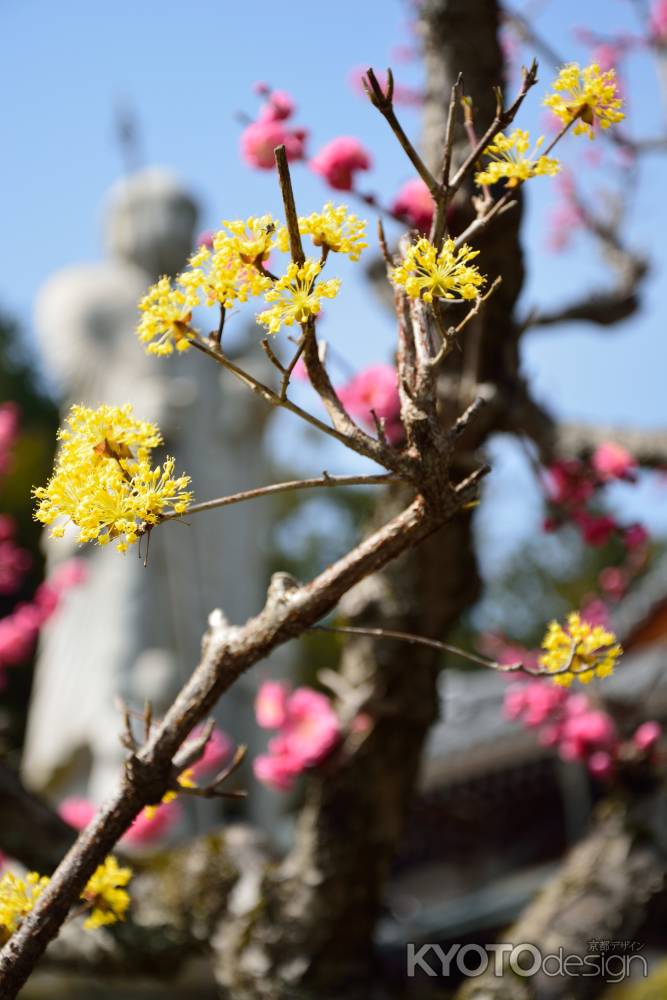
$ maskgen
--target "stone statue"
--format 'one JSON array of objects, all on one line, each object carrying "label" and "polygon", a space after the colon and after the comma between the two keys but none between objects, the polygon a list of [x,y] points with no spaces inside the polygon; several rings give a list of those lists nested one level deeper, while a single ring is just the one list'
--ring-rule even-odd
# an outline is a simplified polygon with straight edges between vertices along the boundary
[{"label": "stone statue", "polygon": [[[87,564],[87,583],[73,590],[41,637],[23,766],[28,784],[57,798],[76,793],[100,802],[117,783],[122,752],[116,695],[139,708],[149,698],[157,715],[164,711],[198,660],[201,639],[211,609],[221,606],[230,620],[241,622],[261,608],[266,582],[262,548],[268,516],[263,501],[204,513],[156,529],[151,535],[147,569],[133,547],[125,555],[90,545],[78,551]],[[148,168],[118,183],[110,193],[106,209],[105,238],[107,257],[102,263],[68,267],[51,278],[38,295],[36,324],[47,372],[56,381],[66,413],[71,404],[132,403],[138,416],[158,422],[166,441],[166,450],[192,478],[196,499],[204,500],[266,483],[267,465],[262,443],[267,408],[252,393],[195,351],[165,360],[146,356],[134,333],[138,317],[137,304],[152,281],[181,269],[190,253],[197,211],[193,200],[166,171]],[[227,695],[219,707],[219,722],[238,742],[253,742],[249,723],[254,684],[247,680]],[[75,542],[45,540],[49,569],[74,553]]]}]

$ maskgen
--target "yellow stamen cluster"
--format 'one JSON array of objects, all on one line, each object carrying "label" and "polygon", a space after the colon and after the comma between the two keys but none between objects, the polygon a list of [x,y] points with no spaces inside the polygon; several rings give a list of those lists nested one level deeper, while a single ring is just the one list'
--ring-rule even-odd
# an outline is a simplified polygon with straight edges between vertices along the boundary
[{"label": "yellow stamen cluster", "polygon": [[185,352],[191,345],[191,339],[196,332],[190,327],[192,311],[198,303],[198,297],[195,289],[188,286],[173,286],[169,278],[164,276],[150,288],[147,294],[139,303],[139,310],[143,314],[137,329],[137,334],[141,342],[147,345],[146,352],[160,356],[170,355],[174,349]]},{"label": "yellow stamen cluster", "polygon": [[[61,442],[53,475],[45,487],[38,487],[33,491],[38,503],[34,516],[37,520],[52,527],[52,537],[63,537],[66,523],[73,523],[79,530],[78,543],[93,541],[105,546],[111,539],[118,539],[117,549],[122,552],[135,542],[146,526],[155,525],[165,512],[185,513],[193,496],[186,488],[191,480],[186,475],[174,477],[174,460],[168,457],[161,466],[150,467],[151,450],[163,441],[157,425],[135,419],[130,403],[122,407],[101,406],[96,410],[74,405],[58,436]],[[65,524],[53,524],[61,517],[65,517]]]},{"label": "yellow stamen cluster", "polygon": [[458,301],[475,299],[486,280],[479,272],[476,266],[469,263],[480,253],[465,244],[457,250],[452,239],[447,239],[439,252],[429,240],[422,238],[411,246],[401,264],[392,271],[392,279],[394,283],[405,288],[407,295],[413,298],[420,298],[429,303],[435,298]]},{"label": "yellow stamen cluster", "polygon": [[559,172],[561,166],[557,160],[546,156],[536,156],[545,138],[539,137],[532,152],[530,152],[530,139],[528,131],[517,129],[508,136],[501,132],[496,135],[493,141],[484,151],[491,159],[484,170],[476,174],[475,181],[478,185],[492,185],[503,179],[507,182],[505,187],[512,188],[533,177],[543,175],[553,176]]},{"label": "yellow stamen cluster", "polygon": [[139,306],[142,315],[137,332],[148,353],[164,356],[189,349],[197,333],[192,324],[192,311],[199,305],[220,305],[225,310],[254,296],[264,296],[266,303],[275,303],[256,318],[274,334],[283,326],[302,323],[319,312],[321,298],[333,298],[338,292],[341,282],[336,279],[315,283],[328,252],[343,253],[356,262],[365,246],[365,222],[348,213],[346,207],[327,203],[322,211],[299,219],[300,233],[310,236],[314,245],[323,249],[322,261],[307,260],[302,266],[291,264],[282,278],[275,278],[265,269],[266,262],[273,249],[285,252],[289,249],[288,230],[269,215],[241,220],[224,220],[222,229],[212,237],[211,247],[202,246],[191,256],[186,269],[173,280],[164,277],[151,287]]},{"label": "yellow stamen cluster", "polygon": [[568,687],[575,678],[584,684],[589,682],[595,677],[605,677],[613,673],[616,662],[622,653],[622,649],[614,634],[600,626],[592,626],[582,620],[579,613],[573,612],[568,616],[566,629],[555,620],[550,623],[542,644],[543,653],[538,662],[546,673],[553,674],[554,683]]},{"label": "yellow stamen cluster", "polygon": [[271,284],[271,279],[257,268],[262,264],[261,254],[257,256],[257,264],[248,264],[239,254],[235,248],[237,241],[221,231],[215,234],[213,241],[213,248],[202,247],[191,257],[188,269],[179,276],[178,280],[181,285],[197,294],[201,291],[206,305],[210,306],[218,303],[226,309],[231,308],[235,302],[245,303],[250,296],[261,295]]},{"label": "yellow stamen cluster", "polygon": [[41,876],[35,872],[30,872],[22,879],[17,877],[10,871],[0,877],[0,945],[1,947],[18,928],[24,918],[30,911],[48,883],[49,879]]},{"label": "yellow stamen cluster", "polygon": [[92,930],[124,920],[130,903],[130,897],[125,888],[133,876],[130,867],[120,867],[115,857],[109,856],[97,869],[87,884],[81,898],[90,909],[90,914],[84,922],[84,929]]},{"label": "yellow stamen cluster", "polygon": [[295,263],[289,265],[286,274],[277,281],[264,295],[265,301],[275,304],[257,316],[257,321],[267,327],[269,333],[277,333],[282,326],[290,327],[295,323],[301,324],[318,315],[321,307],[321,298],[334,298],[340,289],[340,279],[331,279],[317,283],[316,280],[321,270],[321,264],[308,258],[301,267]]},{"label": "yellow stamen cluster", "polygon": [[[335,207],[330,201],[323,208],[322,212],[298,218],[299,232],[303,235],[309,235],[314,245],[332,252],[347,254],[352,261],[357,261],[363,251],[368,245],[365,241],[366,222],[355,215],[347,212],[346,206]],[[287,230],[284,226],[279,233],[279,248],[284,251],[289,250],[289,239]]]},{"label": "yellow stamen cluster", "polygon": [[623,102],[618,93],[615,70],[611,69],[603,73],[596,63],[581,69],[577,63],[570,63],[563,67],[553,85],[555,93],[547,96],[543,102],[561,121],[565,126],[575,121],[574,134],[587,134],[591,140],[594,135],[594,127],[596,123],[605,130],[625,117],[621,110]]},{"label": "yellow stamen cluster", "polygon": [[[88,931],[124,920],[131,898],[125,889],[132,876],[132,869],[119,866],[114,856],[109,856],[96,870],[81,895],[81,901],[90,913],[83,925]],[[23,878],[17,878],[12,872],[7,872],[0,879],[0,946],[4,944],[19,927],[26,915],[30,913],[50,880],[36,872],[30,872]]]}]

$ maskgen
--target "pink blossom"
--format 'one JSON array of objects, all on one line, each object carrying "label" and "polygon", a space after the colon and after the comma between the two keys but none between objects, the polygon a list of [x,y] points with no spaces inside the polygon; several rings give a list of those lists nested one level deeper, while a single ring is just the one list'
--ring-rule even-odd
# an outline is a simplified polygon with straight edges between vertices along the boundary
[{"label": "pink blossom", "polygon": [[[180,808],[177,802],[172,802],[159,805],[151,816],[144,810],[139,814],[121,840],[126,844],[141,845],[153,842],[163,836],[174,824],[180,816]],[[97,807],[87,798],[72,796],[63,800],[58,807],[58,812],[62,819],[76,830],[83,830],[90,823],[97,811]]]},{"label": "pink blossom", "polygon": [[544,681],[537,680],[528,682],[517,682],[511,685],[505,696],[504,707],[504,715],[511,720],[521,719],[528,728],[538,727],[550,719],[563,708],[568,696],[566,690]]},{"label": "pink blossom", "polygon": [[639,750],[644,752],[652,749],[662,736],[662,728],[658,722],[654,721],[647,721],[639,726],[632,737],[632,741]]},{"label": "pink blossom", "polygon": [[274,165],[274,148],[284,144],[288,161],[297,161],[305,158],[305,142],[308,132],[304,129],[293,129],[288,127],[281,121],[273,119],[261,119],[251,123],[244,129],[240,140],[242,156],[249,165],[258,169],[271,169]]},{"label": "pink blossom", "polygon": [[370,427],[374,426],[372,410],[374,410],[378,418],[385,421],[385,433],[391,444],[398,444],[404,438],[404,431],[400,419],[400,401],[397,383],[396,368],[387,364],[377,364],[369,367],[360,372],[348,383],[337,390],[340,400],[350,413]]},{"label": "pink blossom", "polygon": [[[301,356],[293,368],[291,377],[296,380],[302,382],[310,381],[305,363]],[[317,317],[321,318],[322,309]]]},{"label": "pink blossom", "polygon": [[196,247],[206,247],[211,250],[213,245],[214,232],[211,230],[204,230],[196,237]]},{"label": "pink blossom", "polygon": [[596,449],[592,457],[592,465],[599,478],[603,481],[614,479],[627,479],[632,477],[636,470],[637,464],[633,456],[622,446],[611,442],[605,442]]},{"label": "pink blossom", "polygon": [[620,567],[606,567],[599,573],[598,580],[602,591],[614,600],[619,600],[624,594],[627,588],[628,581],[626,575]]},{"label": "pink blossom", "polygon": [[434,216],[434,203],[427,186],[421,178],[414,178],[403,185],[394,199],[391,206],[392,212],[407,219],[412,226],[424,234],[428,234]]},{"label": "pink blossom", "polygon": [[328,142],[310,162],[311,169],[316,173],[322,176],[329,185],[336,190],[348,191],[353,189],[357,172],[369,170],[371,163],[371,159],[369,154],[358,140],[352,137],[340,136]]},{"label": "pink blossom", "polygon": [[[196,781],[200,780],[204,775],[219,771],[222,767],[231,757],[233,750],[233,742],[226,733],[218,727],[214,727],[202,755],[192,767],[193,775]],[[199,725],[193,729],[189,737],[190,741],[202,735],[204,725]]]},{"label": "pink blossom", "polygon": [[[32,559],[29,552],[16,545],[12,538],[0,538],[0,595],[8,595],[14,593],[20,585],[25,575],[32,565]],[[5,520],[11,522],[10,517]]]},{"label": "pink blossom", "polygon": [[278,728],[285,724],[287,713],[287,686],[282,682],[269,680],[262,683],[255,700],[255,709],[256,721],[260,727],[272,729]]},{"label": "pink blossom", "polygon": [[597,750],[603,750],[608,751],[614,747],[616,742],[616,730],[612,717],[603,711],[591,709],[591,710],[567,716],[563,723],[560,735],[560,754],[563,760],[586,760]]},{"label": "pink blossom", "polygon": [[287,758],[271,754],[257,755],[253,764],[254,775],[261,782],[280,791],[289,791],[293,786],[295,777],[299,772],[299,768],[295,766],[294,762]]},{"label": "pink blossom", "polygon": [[295,103],[289,94],[283,91],[269,91],[267,102],[260,111],[259,121],[281,121],[290,118],[296,109]]},{"label": "pink blossom", "polygon": [[613,775],[614,767],[614,760],[611,754],[605,751],[595,751],[589,758],[587,762],[587,767],[590,773],[595,777],[601,780],[607,780]]},{"label": "pink blossom", "polygon": [[627,549],[633,550],[645,546],[649,538],[649,535],[645,528],[639,523],[634,523],[626,527],[623,533],[623,541]]},{"label": "pink blossom", "polygon": [[650,12],[650,29],[652,33],[659,42],[664,42],[667,38],[667,0],[655,0]]},{"label": "pink blossom", "polygon": [[121,842],[135,846],[141,846],[152,843],[162,838],[179,821],[181,814],[181,809],[178,802],[173,801],[168,803],[162,803],[152,812],[147,814],[145,809],[139,814],[123,837]]},{"label": "pink blossom", "polygon": [[85,560],[80,558],[72,558],[59,565],[50,576],[49,581],[50,585],[59,591],[65,590],[73,586],[79,585],[86,581],[87,575],[87,568]]},{"label": "pink blossom", "polygon": [[547,491],[550,501],[560,506],[577,507],[583,505],[593,494],[595,487],[583,463],[577,460],[558,460],[551,464],[547,471]]},{"label": "pink blossom", "polygon": [[[285,700],[283,717],[278,726],[278,735],[269,741],[267,754],[259,755],[254,762],[254,773],[259,780],[280,790],[287,790],[292,787],[295,777],[306,769],[320,764],[331,752],[337,744],[341,736],[340,722],[327,697],[311,688],[302,687],[294,690]],[[278,694],[276,682],[267,682],[275,685],[275,690],[270,691],[266,701],[261,701],[258,717],[268,711],[269,718],[275,718],[280,712],[273,714],[271,710],[277,705],[280,710],[282,694]]]},{"label": "pink blossom", "polygon": [[0,404],[0,476],[6,474],[10,466],[12,457],[11,453],[18,434],[19,424],[19,407],[11,401]]},{"label": "pink blossom", "polygon": [[288,699],[286,720],[281,727],[276,742],[280,741],[278,754],[284,754],[300,763],[301,767],[313,766],[321,762],[331,751],[338,741],[340,734],[340,724],[328,698],[323,694],[306,687],[296,689]]},{"label": "pink blossom", "polygon": [[610,624],[610,614],[607,605],[598,597],[593,597],[586,602],[582,608],[581,613],[582,620],[593,626],[600,626],[608,628]]},{"label": "pink blossom", "polygon": [[71,796],[65,799],[61,802],[58,808],[58,812],[61,818],[72,827],[77,830],[81,830],[88,826],[96,812],[96,808],[92,802],[82,797]]},{"label": "pink blossom", "polygon": [[39,631],[58,606],[63,592],[77,580],[79,571],[63,567],[55,573],[53,578],[41,584],[37,589],[31,602],[17,605],[10,614],[0,620],[0,670],[9,666],[14,666],[24,661],[30,656]]},{"label": "pink blossom", "polygon": [[616,521],[608,515],[599,515],[591,514],[585,511],[579,511],[575,513],[574,518],[580,530],[582,537],[586,543],[594,547],[600,546],[606,544],[618,527]]}]

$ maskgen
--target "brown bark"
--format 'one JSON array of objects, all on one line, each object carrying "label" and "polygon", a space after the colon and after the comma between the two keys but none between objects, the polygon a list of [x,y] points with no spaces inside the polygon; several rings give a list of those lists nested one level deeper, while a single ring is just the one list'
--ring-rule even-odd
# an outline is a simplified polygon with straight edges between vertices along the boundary
[{"label": "brown bark", "polygon": [[[597,942],[633,941],[646,918],[652,899],[663,891],[667,872],[667,834],[664,787],[649,796],[641,796],[634,801],[605,803],[592,830],[569,854],[556,874],[521,915],[515,925],[502,934],[502,940],[511,944],[531,943],[545,955],[557,953],[562,947],[564,955],[584,956],[592,954]],[[577,1000],[598,995],[605,985],[595,976],[552,976],[540,974],[522,979],[506,967],[504,976],[491,975],[491,969],[477,979],[468,981],[457,995],[457,1000]]]}]

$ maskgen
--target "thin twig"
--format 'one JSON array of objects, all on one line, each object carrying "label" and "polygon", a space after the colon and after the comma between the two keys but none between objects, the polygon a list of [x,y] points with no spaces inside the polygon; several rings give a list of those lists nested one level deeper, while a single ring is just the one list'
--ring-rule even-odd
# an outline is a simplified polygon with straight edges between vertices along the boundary
[{"label": "thin twig", "polygon": [[283,483],[274,484],[191,505],[184,513],[170,512],[162,515],[160,521],[167,521],[181,519],[192,514],[228,506],[261,497],[294,491],[321,488],[330,488],[342,486],[371,485],[384,485],[403,481],[401,477],[389,474],[371,475],[353,475],[333,476],[326,474],[321,477],[299,480],[288,481]]},{"label": "thin twig", "polygon": [[392,80],[391,71],[387,70],[390,83],[386,94],[382,89],[372,68],[369,68],[363,81],[364,87],[372,103],[381,113],[391,128],[399,143],[429,190],[434,200],[438,201],[441,193],[440,186],[428,168],[403,129],[394,111],[392,100]]}]

